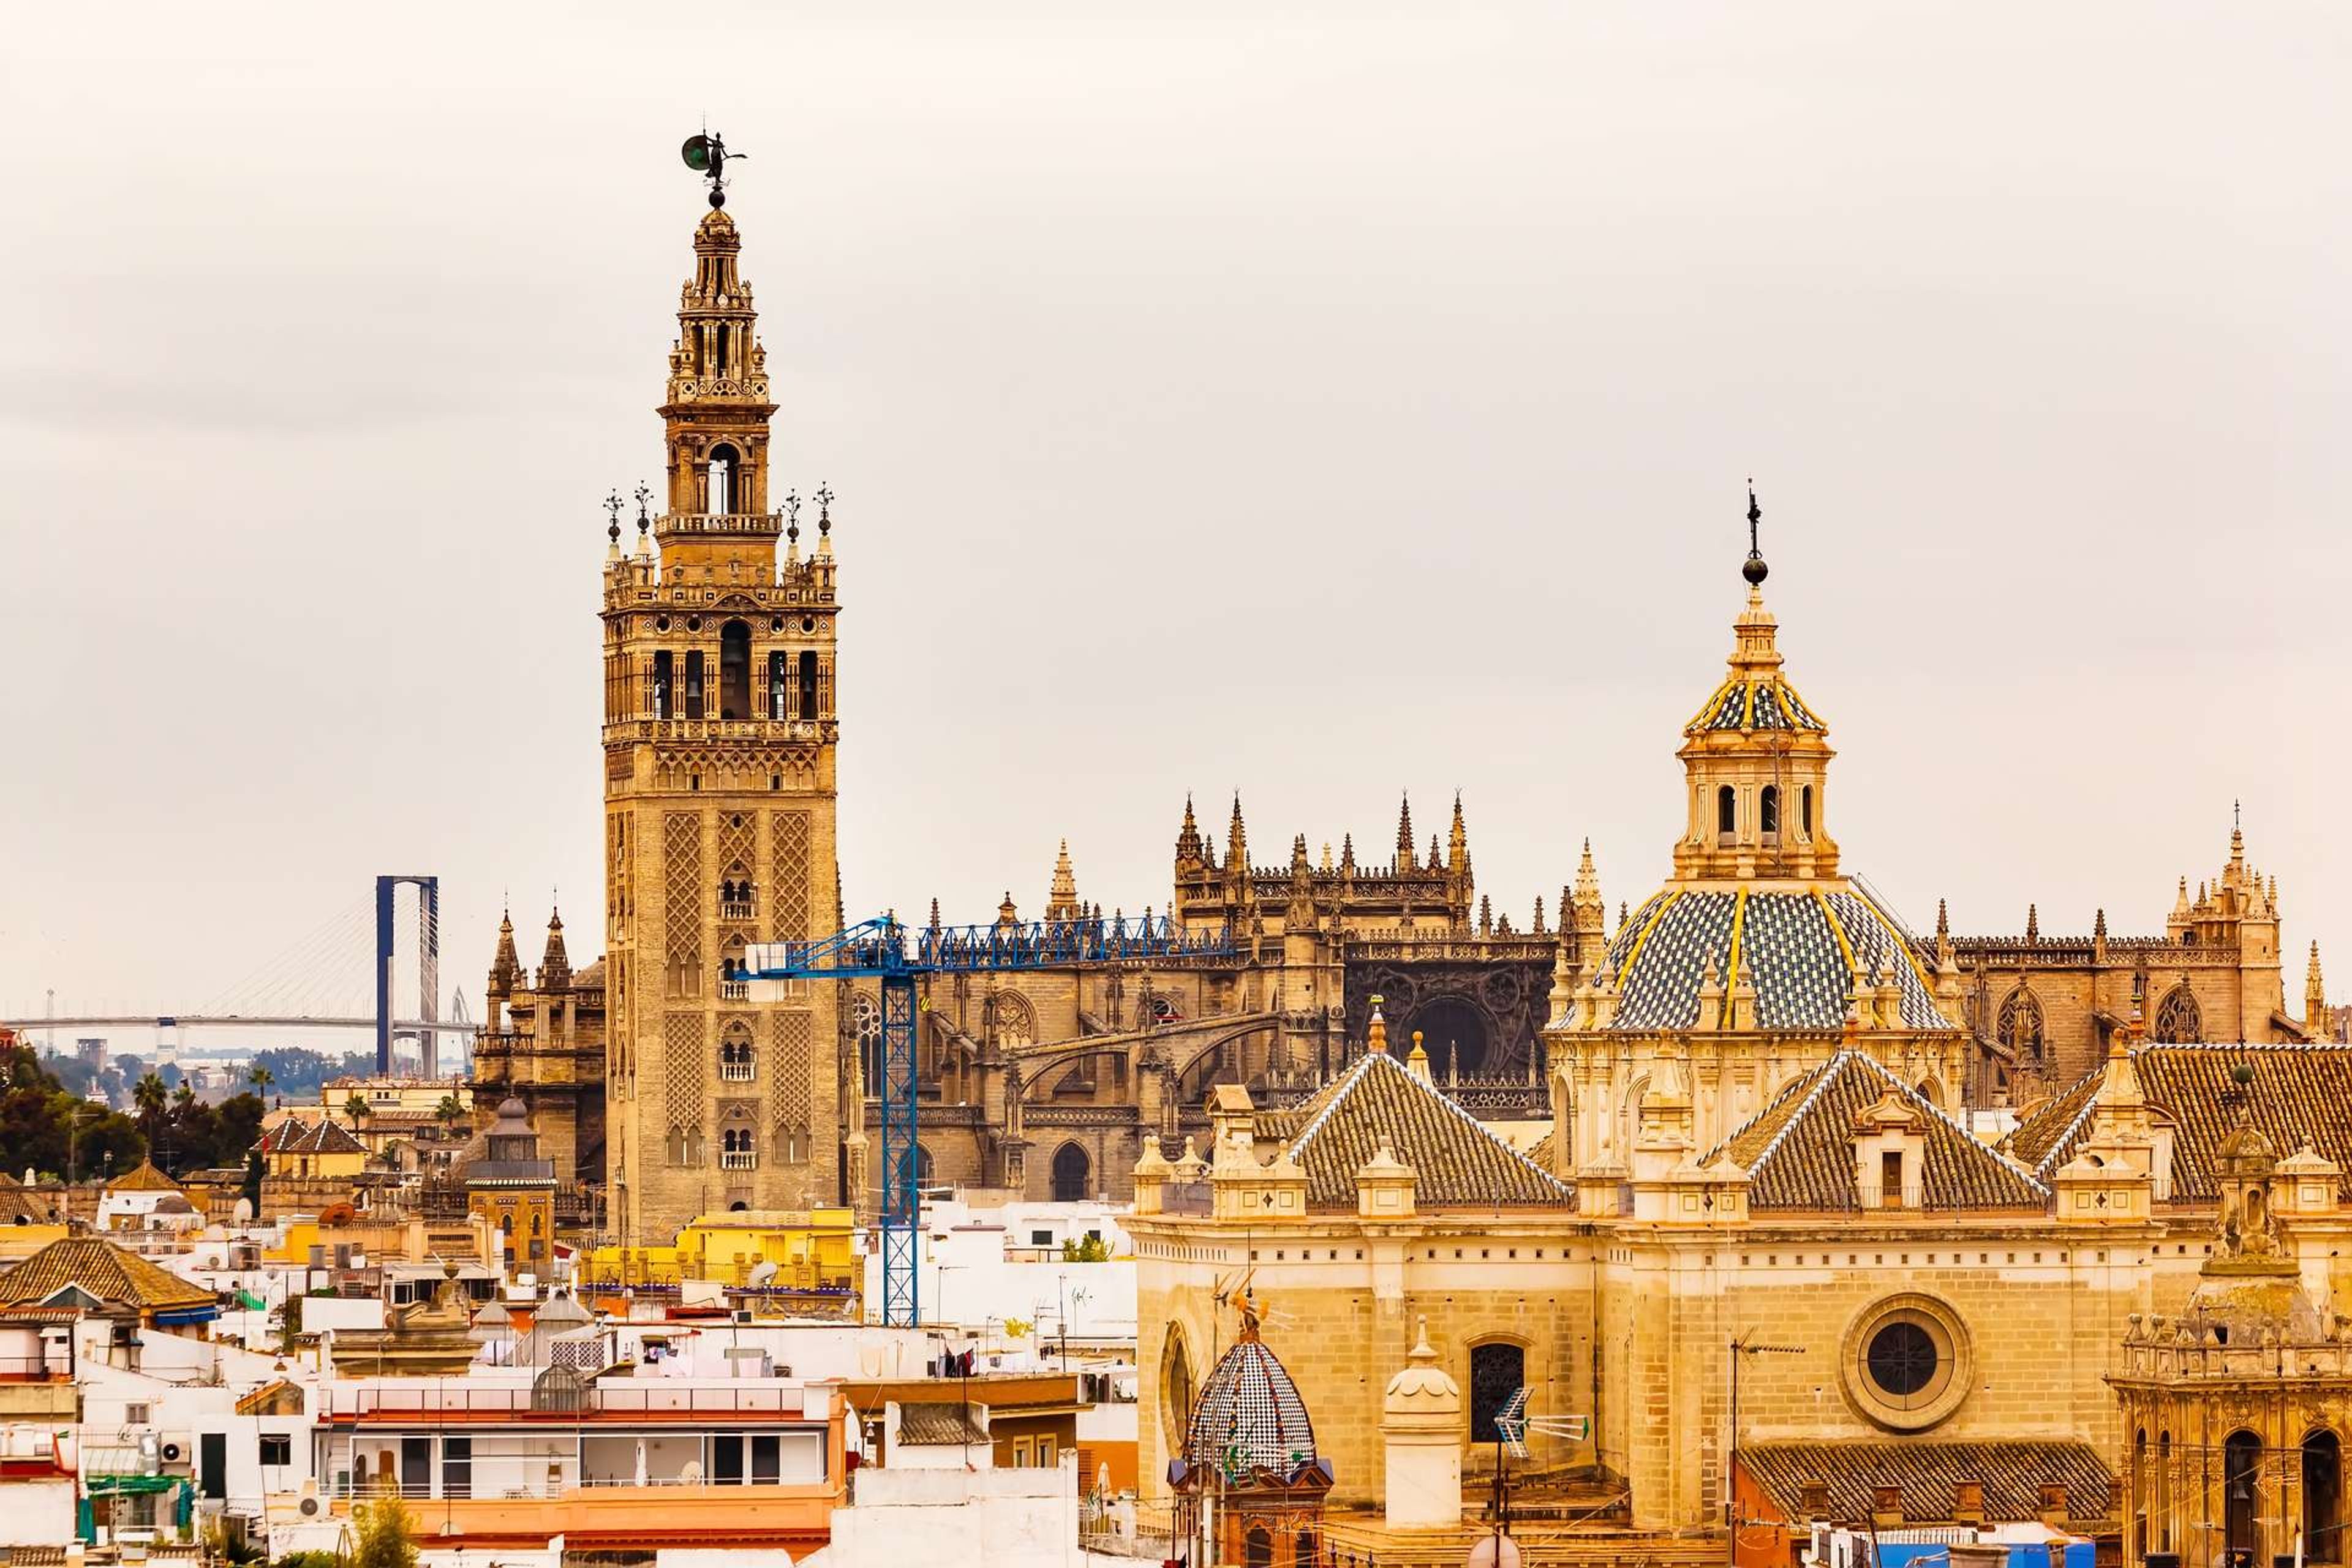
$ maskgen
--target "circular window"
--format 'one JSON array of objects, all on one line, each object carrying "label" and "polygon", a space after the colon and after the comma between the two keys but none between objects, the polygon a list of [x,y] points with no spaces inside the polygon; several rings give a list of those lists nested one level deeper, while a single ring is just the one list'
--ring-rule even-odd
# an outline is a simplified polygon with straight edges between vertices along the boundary
[{"label": "circular window", "polygon": [[1971,1387],[1969,1340],[1958,1317],[1946,1303],[1923,1294],[1907,1293],[1880,1300],[1859,1313],[1845,1336],[1841,1379],[1850,1401],[1864,1415],[1882,1426],[1899,1431],[1920,1431],[1942,1423],[1958,1408]]},{"label": "circular window", "polygon": [[656,631],[666,632],[670,629],[670,619],[667,615],[656,616],[655,624]]},{"label": "circular window", "polygon": [[1918,1323],[1900,1319],[1878,1330],[1865,1351],[1869,1375],[1881,1392],[1895,1398],[1913,1398],[1930,1384],[1939,1360],[1932,1337]]},{"label": "circular window", "polygon": [[689,616],[686,624],[688,631],[699,631],[701,625],[700,616]]},{"label": "circular window", "polygon": [[812,616],[804,616],[802,621],[802,630],[807,634],[814,634],[817,628],[817,622],[815,617]]},{"label": "circular window", "polygon": [[784,628],[784,622],[783,617],[780,616],[772,617],[771,628],[772,633],[781,634]]}]

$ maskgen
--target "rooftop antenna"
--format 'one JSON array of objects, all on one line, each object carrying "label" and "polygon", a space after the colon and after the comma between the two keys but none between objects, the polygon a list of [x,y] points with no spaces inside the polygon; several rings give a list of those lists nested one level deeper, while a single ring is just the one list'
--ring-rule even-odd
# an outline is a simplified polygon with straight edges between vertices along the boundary
[{"label": "rooftop antenna", "polygon": [[[681,148],[681,158],[688,167],[705,177],[709,183],[709,201],[713,209],[724,207],[725,200],[725,165],[730,155],[724,145],[722,136],[702,132],[688,139]],[[740,158],[744,154],[730,154]]]}]

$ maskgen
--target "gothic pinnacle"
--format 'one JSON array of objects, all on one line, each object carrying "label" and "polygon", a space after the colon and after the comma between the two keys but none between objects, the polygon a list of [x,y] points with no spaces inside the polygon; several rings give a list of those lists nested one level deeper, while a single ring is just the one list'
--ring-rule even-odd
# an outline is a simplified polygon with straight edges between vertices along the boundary
[{"label": "gothic pinnacle", "polygon": [[1401,797],[1400,817],[1396,845],[1396,867],[1401,871],[1410,871],[1412,868],[1414,846],[1410,810],[1409,791]]}]

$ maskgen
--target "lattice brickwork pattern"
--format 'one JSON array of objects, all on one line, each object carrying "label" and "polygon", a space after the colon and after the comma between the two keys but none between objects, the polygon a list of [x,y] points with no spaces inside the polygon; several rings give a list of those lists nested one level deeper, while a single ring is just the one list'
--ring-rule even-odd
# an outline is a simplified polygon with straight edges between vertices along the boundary
[{"label": "lattice brickwork pattern", "polygon": [[700,947],[703,879],[701,867],[701,824],[698,813],[673,812],[664,817],[664,905],[665,956],[668,970],[670,994],[688,994],[686,977],[699,975],[701,967]]},{"label": "lattice brickwork pattern", "polygon": [[809,941],[812,894],[811,873],[811,817],[807,812],[772,813],[772,874],[774,915],[772,941]]},{"label": "lattice brickwork pattern", "polygon": [[705,1051],[705,1019],[697,1013],[672,1013],[665,1016],[663,1077],[666,1122],[670,1129],[701,1129],[704,1113]]},{"label": "lattice brickwork pattern", "polygon": [[814,1033],[811,1014],[803,1011],[772,1013],[770,1090],[770,1121],[774,1131],[792,1131],[800,1134],[795,1146],[805,1152],[808,1143],[807,1133],[814,1124],[813,1089],[813,1059],[815,1048]]},{"label": "lattice brickwork pattern", "polygon": [[756,876],[756,816],[750,812],[735,812],[723,815],[719,821],[718,837],[718,866],[720,878],[736,877],[748,880]]}]

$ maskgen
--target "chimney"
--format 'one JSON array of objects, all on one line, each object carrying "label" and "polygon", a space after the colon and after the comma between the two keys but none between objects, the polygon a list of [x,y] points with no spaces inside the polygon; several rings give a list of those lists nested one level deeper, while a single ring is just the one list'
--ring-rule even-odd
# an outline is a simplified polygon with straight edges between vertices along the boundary
[{"label": "chimney", "polygon": [[1871,1521],[1874,1527],[1880,1529],[1898,1528],[1903,1524],[1903,1496],[1900,1485],[1876,1485],[1872,1488]]},{"label": "chimney", "polygon": [[1973,1527],[1981,1526],[1985,1521],[1982,1482],[1975,1479],[1961,1479],[1955,1482],[1951,1517],[1954,1522]]},{"label": "chimney", "polygon": [[1803,1523],[1831,1519],[1831,1502],[1829,1488],[1824,1480],[1808,1479],[1801,1484],[1801,1510]]},{"label": "chimney", "polygon": [[2054,1530],[2065,1530],[2067,1516],[2067,1489],[2063,1483],[2045,1482],[2039,1485],[2036,1515],[2043,1524]]}]

